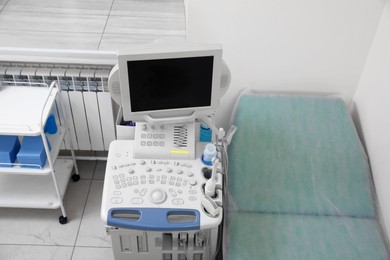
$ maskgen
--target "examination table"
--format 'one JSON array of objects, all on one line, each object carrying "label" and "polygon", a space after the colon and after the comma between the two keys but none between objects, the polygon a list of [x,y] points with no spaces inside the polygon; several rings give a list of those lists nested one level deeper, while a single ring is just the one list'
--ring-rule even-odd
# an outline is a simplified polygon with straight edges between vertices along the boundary
[{"label": "examination table", "polygon": [[225,244],[225,256],[232,260],[249,259],[389,259],[387,240],[382,228],[369,163],[344,99],[335,96],[311,95],[260,94],[249,92],[241,96],[236,106],[232,122],[238,129],[229,148],[230,162],[227,181],[229,197]]}]

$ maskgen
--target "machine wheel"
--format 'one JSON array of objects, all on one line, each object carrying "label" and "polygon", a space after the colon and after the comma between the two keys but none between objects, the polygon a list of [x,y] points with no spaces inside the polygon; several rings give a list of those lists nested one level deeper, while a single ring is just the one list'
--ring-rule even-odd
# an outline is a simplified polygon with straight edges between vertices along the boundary
[{"label": "machine wheel", "polygon": [[67,217],[60,216],[59,219],[59,223],[62,224],[66,224],[67,222]]},{"label": "machine wheel", "polygon": [[78,182],[80,179],[80,175],[76,174],[74,174],[72,175],[72,179],[74,182]]}]

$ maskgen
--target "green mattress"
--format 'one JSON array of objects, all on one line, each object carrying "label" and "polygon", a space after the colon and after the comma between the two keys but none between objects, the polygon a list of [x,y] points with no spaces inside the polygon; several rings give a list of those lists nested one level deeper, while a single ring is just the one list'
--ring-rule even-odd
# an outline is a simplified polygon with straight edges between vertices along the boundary
[{"label": "green mattress", "polygon": [[259,259],[263,260],[292,259],[305,260],[303,259],[324,260],[343,260],[347,259],[356,260],[362,259],[369,260],[389,259],[381,235],[379,227],[375,220],[344,217],[331,217],[277,214],[245,213],[235,212],[230,215],[229,227],[230,239],[228,241],[229,255],[229,259],[234,260],[240,260],[245,259],[252,260]]},{"label": "green mattress", "polygon": [[237,131],[229,148],[229,165],[227,189],[229,195],[227,235],[225,242],[228,257],[232,260],[251,259],[389,259],[387,241],[378,222],[377,208],[368,160],[356,131],[352,120],[343,100],[335,97],[292,95],[245,95],[240,98],[233,123],[238,127]]},{"label": "green mattress", "polygon": [[375,209],[370,178],[370,172],[368,162],[349,114],[343,101],[337,98],[278,95],[251,95],[242,96],[238,105],[234,123],[238,129],[229,148],[230,159],[228,192],[232,195],[232,206],[234,210],[268,213],[280,213],[322,215],[368,217],[374,217]]}]

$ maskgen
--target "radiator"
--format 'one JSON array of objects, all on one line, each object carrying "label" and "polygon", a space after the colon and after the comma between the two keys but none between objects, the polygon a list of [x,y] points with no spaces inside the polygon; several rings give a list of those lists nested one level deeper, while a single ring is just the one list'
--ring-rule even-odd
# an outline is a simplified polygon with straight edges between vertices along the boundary
[{"label": "radiator", "polygon": [[[108,65],[67,64],[35,63],[14,63],[0,62],[0,80],[3,85],[17,85],[31,86],[31,83],[44,83],[49,84],[56,79],[59,83],[61,90],[60,98],[64,105],[68,119],[71,135],[66,136],[62,149],[69,149],[69,142],[72,142],[74,149],[79,150],[108,151],[110,142],[115,140],[115,124],[113,106],[110,95],[107,88],[108,76],[112,66]],[[63,119],[59,117],[58,106],[52,110],[56,115],[57,123],[61,125],[64,124]]]}]

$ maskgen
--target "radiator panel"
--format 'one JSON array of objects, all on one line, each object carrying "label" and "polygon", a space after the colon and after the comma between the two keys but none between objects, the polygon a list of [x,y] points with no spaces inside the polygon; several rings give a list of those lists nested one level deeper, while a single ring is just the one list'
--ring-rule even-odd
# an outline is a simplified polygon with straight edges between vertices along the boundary
[{"label": "radiator panel", "polygon": [[[61,148],[64,149],[70,149],[70,140],[75,150],[108,151],[110,142],[116,139],[114,113],[111,98],[107,86],[109,72],[113,66],[108,65],[72,64],[38,63],[18,63],[0,62],[0,81],[5,85],[20,85],[31,86],[31,83],[44,83],[49,84],[54,80],[58,80],[61,90],[61,101],[68,119],[71,136],[67,135]],[[52,110],[61,126],[65,124],[58,111],[60,104],[57,101],[57,108]]]}]

